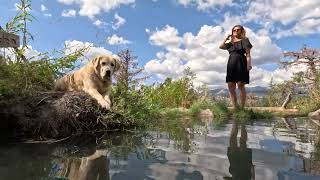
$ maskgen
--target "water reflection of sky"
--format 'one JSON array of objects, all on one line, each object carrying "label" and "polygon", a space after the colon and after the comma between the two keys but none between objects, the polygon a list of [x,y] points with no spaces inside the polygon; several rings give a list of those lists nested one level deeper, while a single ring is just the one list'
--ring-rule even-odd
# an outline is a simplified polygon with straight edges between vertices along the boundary
[{"label": "water reflection of sky", "polygon": [[[57,145],[20,145],[0,146],[0,179],[20,179],[52,179],[57,178],[77,180],[92,179],[135,180],[144,179],[177,180],[246,179],[269,180],[273,179],[286,180],[309,180],[320,179],[319,173],[320,169],[319,156],[315,162],[314,144],[319,141],[319,131],[315,130],[315,125],[306,120],[286,120],[280,119],[274,123],[257,122],[247,125],[239,123],[229,123],[217,126],[211,123],[181,128],[171,132],[159,132],[155,131],[149,132],[108,134],[101,140],[102,144],[94,144],[89,138],[74,139],[85,145],[79,146],[72,139],[71,146]],[[96,150],[97,146],[101,150]],[[86,141],[92,144],[84,143]]]},{"label": "water reflection of sky", "polygon": [[[203,126],[197,127],[190,132],[196,132],[192,137],[190,152],[182,152],[174,147],[175,142],[170,139],[166,133],[157,134],[157,139],[156,144],[149,148],[162,155],[166,162],[148,162],[139,160],[132,156],[127,162],[126,168],[122,173],[122,179],[126,179],[124,176],[128,178],[139,174],[152,179],[179,179],[183,177],[187,179],[222,179],[230,176],[229,169],[230,164],[227,155],[232,124],[227,124],[219,128],[210,125],[204,131]],[[290,129],[278,128],[276,130],[274,124],[256,123],[252,125],[246,125],[247,136],[247,147],[252,150],[252,163],[254,166],[254,171],[255,179],[297,179],[297,177],[305,179],[319,179],[320,176],[313,176],[302,173],[304,165],[303,158],[310,158],[310,153],[314,151],[313,145],[309,142],[302,142],[298,135],[293,133]],[[119,173],[114,169],[111,175],[112,179],[118,179]],[[240,139],[240,131],[237,138]],[[305,124],[300,125],[305,127]],[[206,131],[206,133],[201,132]]]}]

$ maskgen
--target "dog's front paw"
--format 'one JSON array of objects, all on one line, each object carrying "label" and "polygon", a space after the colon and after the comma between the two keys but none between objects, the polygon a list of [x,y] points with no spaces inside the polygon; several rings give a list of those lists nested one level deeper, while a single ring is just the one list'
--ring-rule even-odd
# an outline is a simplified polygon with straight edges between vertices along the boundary
[{"label": "dog's front paw", "polygon": [[100,101],[99,104],[104,108],[107,110],[110,110],[111,108],[111,106],[109,102],[105,101]]}]

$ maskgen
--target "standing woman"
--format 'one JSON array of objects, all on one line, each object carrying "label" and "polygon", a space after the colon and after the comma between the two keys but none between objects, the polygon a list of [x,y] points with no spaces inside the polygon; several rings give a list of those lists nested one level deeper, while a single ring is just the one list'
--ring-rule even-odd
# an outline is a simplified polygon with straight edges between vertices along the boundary
[{"label": "standing woman", "polygon": [[[236,86],[238,86],[240,93],[240,103],[241,107],[245,107],[246,97],[246,93],[245,84],[249,84],[249,71],[252,69],[251,62],[250,50],[252,46],[249,40],[246,36],[245,29],[240,25],[235,25],[232,29],[231,35],[228,35],[226,39],[222,43],[219,48],[222,49],[228,50],[229,54],[229,58],[227,66],[227,70],[226,81],[228,84],[229,93],[232,105],[235,109],[237,106]],[[226,43],[229,39],[230,41]]]}]

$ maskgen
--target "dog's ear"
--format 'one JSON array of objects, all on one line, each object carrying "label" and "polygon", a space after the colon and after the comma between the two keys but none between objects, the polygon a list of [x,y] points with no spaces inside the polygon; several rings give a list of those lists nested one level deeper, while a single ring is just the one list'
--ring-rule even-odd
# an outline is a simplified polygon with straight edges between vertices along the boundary
[{"label": "dog's ear", "polygon": [[113,58],[115,65],[114,72],[118,71],[121,67],[122,64],[120,58],[118,57],[113,57]]},{"label": "dog's ear", "polygon": [[100,66],[100,61],[102,58],[103,57],[99,56],[95,58],[91,61],[93,65],[95,70],[98,70]]}]

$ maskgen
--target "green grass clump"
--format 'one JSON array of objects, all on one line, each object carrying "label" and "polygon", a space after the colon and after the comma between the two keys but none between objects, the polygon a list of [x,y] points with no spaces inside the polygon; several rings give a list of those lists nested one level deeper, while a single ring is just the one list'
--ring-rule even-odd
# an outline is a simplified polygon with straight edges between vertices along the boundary
[{"label": "green grass clump", "polygon": [[212,107],[209,109],[213,112],[215,120],[216,119],[224,119],[228,118],[229,114],[229,111],[226,104],[225,103],[221,103],[219,101],[218,103],[214,103]]},{"label": "green grass clump", "polygon": [[220,119],[227,118],[229,113],[227,106],[225,103],[217,102],[211,102],[207,100],[200,100],[202,101],[197,101],[194,103],[192,105],[188,111],[188,115],[195,117],[199,115],[202,110],[208,109],[213,113],[214,119]]},{"label": "green grass clump", "polygon": [[204,100],[200,101],[197,101],[194,103],[192,105],[189,109],[188,111],[188,115],[190,115],[190,116],[194,117],[198,116],[201,111],[201,110],[210,109],[214,106],[213,105],[211,102]]},{"label": "green grass clump", "polygon": [[273,117],[272,113],[268,112],[262,112],[254,111],[251,109],[238,108],[233,112],[232,117],[236,119],[248,119],[252,120],[263,119],[271,119]]}]

